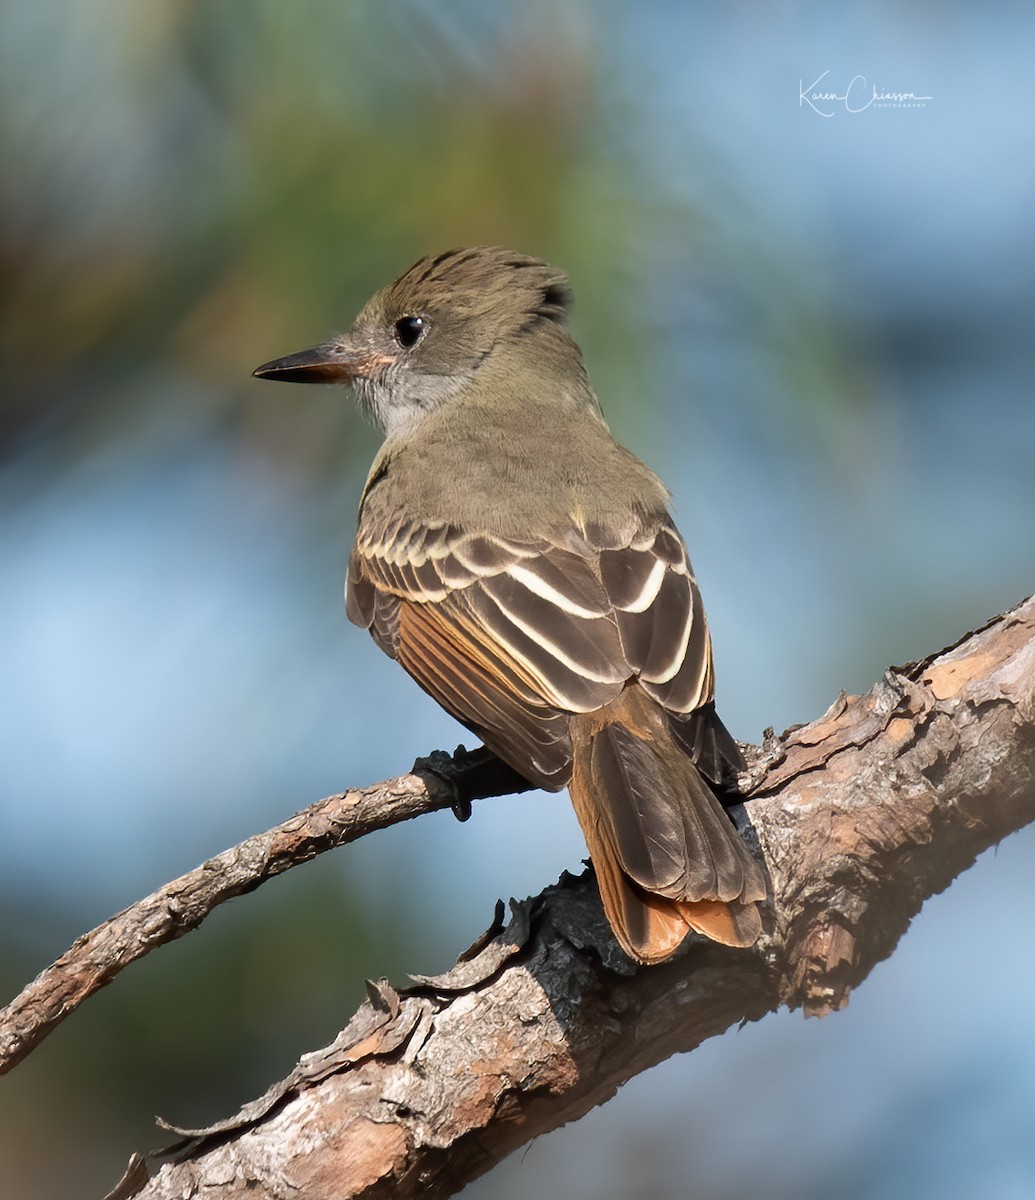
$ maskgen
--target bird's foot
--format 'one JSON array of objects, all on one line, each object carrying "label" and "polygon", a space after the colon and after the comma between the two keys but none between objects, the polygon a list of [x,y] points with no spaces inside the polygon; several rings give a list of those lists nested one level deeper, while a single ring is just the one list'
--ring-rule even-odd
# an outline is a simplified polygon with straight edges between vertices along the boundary
[{"label": "bird's foot", "polygon": [[484,746],[469,751],[461,744],[451,755],[443,751],[434,751],[430,755],[417,759],[413,768],[415,774],[430,774],[453,794],[449,806],[460,822],[468,820],[472,813],[472,800],[531,790],[531,784]]}]

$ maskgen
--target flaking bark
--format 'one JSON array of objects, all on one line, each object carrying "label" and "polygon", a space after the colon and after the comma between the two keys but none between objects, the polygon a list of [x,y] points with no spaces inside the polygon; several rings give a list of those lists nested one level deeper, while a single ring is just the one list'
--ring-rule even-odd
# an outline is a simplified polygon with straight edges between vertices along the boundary
[{"label": "flaking bark", "polygon": [[[762,940],[750,950],[730,949],[692,936],[670,963],[636,969],[610,937],[591,877],[566,878],[534,899],[516,905],[506,929],[495,928],[451,972],[398,990],[380,983],[332,1045],[304,1057],[291,1075],[229,1120],[207,1130],[189,1131],[149,1181],[140,1161],[112,1196],[154,1199],[193,1196],[287,1198],[448,1196],[534,1136],[580,1116],[636,1073],[735,1024],[788,1004],[819,1016],[845,1005],[851,990],[891,951],[926,898],[943,889],[985,849],[1035,818],[1035,599],[1030,599],[938,656],[890,672],[863,697],[841,696],[820,720],[767,741],[744,781],[749,804],[738,812],[769,871],[771,887]],[[428,807],[443,807],[456,799],[435,775],[384,784],[426,794]],[[266,865],[235,894],[255,886],[271,872]]]}]

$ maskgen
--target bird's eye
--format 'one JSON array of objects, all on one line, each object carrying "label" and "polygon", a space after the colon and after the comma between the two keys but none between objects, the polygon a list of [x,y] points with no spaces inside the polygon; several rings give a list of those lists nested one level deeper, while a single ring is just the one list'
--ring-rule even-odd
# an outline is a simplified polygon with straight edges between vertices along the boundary
[{"label": "bird's eye", "polygon": [[394,328],[396,338],[404,349],[409,349],[416,345],[425,332],[426,326],[424,319],[419,316],[405,316],[396,321]]}]

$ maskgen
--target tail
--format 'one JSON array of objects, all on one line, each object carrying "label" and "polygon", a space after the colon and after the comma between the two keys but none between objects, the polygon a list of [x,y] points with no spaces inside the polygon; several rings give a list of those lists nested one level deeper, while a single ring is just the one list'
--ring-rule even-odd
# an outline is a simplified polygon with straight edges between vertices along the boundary
[{"label": "tail", "polygon": [[656,963],[672,955],[691,928],[725,945],[744,947],[753,944],[762,930],[756,902],[766,898],[765,877],[692,760],[675,740],[662,709],[635,683],[603,710],[572,717],[573,765],[569,791],[593,861],[606,916],[623,949],[638,962]]}]

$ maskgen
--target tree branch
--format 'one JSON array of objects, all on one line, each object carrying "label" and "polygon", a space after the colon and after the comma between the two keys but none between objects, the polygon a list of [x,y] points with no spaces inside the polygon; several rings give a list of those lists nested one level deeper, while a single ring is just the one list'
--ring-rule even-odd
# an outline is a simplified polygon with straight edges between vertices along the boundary
[{"label": "tree branch", "polygon": [[112,981],[128,964],[197,927],[219,904],[255,889],[267,880],[326,851],[393,824],[449,807],[466,820],[472,800],[527,790],[531,786],[483,748],[468,752],[461,746],[453,757],[439,752],[417,761],[411,774],[323,799],[268,831],[227,850],[118,913],[79,939],[54,963],[46,969],[0,1012],[0,1075],[12,1069],[88,997]]},{"label": "tree branch", "polygon": [[[863,697],[842,696],[820,720],[771,741],[756,758],[747,781],[751,826],[773,883],[765,934],[753,950],[732,950],[691,936],[674,961],[639,970],[619,951],[606,926],[591,877],[569,878],[515,909],[506,931],[495,928],[447,974],[399,991],[382,982],[331,1046],[303,1057],[291,1075],[226,1123],[187,1134],[152,1180],[139,1158],[113,1196],[160,1200],[218,1188],[221,1198],[447,1196],[489,1168],[518,1145],[587,1111],[636,1073],[741,1021],[756,1019],[784,1003],[819,1015],[843,1006],[853,988],[891,951],[926,898],[947,886],[981,851],[1035,818],[1035,597],[940,655],[893,671]],[[351,837],[309,826],[310,815],[338,801],[345,812],[384,800],[393,816],[364,814],[365,831],[395,820],[396,805],[421,812],[455,803],[454,789],[435,776],[400,781],[326,801],[295,818],[300,860]],[[250,874],[237,849],[211,862],[244,871],[221,897],[249,890],[285,864],[276,840],[285,825],[252,842],[274,839]]]},{"label": "tree branch", "polygon": [[452,1194],[530,1138],[584,1114],[632,1075],[743,1020],[754,1020],[784,1003],[819,1015],[846,1004],[849,993],[894,947],[925,899],[942,889],[986,848],[1035,818],[1035,602],[1033,598],[944,653],[911,667],[893,670],[865,696],[840,698],[819,721],[774,739],[753,767],[749,815],[773,883],[766,933],[753,950],[732,950],[692,936],[673,962],[638,970],[618,949],[604,922],[592,877],[566,878],[537,898],[515,906],[510,924],[445,976],[420,979],[400,993],[382,982],[331,1046],[304,1057],[291,1075],[227,1123],[191,1134],[150,1182],[127,1193],[154,1200],[190,1195],[218,1182],[220,1197],[438,1197]]}]

